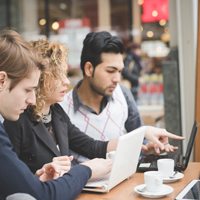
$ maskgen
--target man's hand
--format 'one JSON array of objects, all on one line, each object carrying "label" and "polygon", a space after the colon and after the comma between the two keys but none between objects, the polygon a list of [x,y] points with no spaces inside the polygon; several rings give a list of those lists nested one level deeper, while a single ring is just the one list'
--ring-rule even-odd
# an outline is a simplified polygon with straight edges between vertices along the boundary
[{"label": "man's hand", "polygon": [[173,151],[177,149],[178,148],[174,146],[169,144],[169,138],[179,140],[183,140],[184,138],[184,137],[173,134],[169,132],[164,129],[159,128],[150,126],[148,126],[145,133],[145,137],[148,141],[149,142],[145,145],[143,145],[142,150],[145,152],[153,150],[156,152],[154,153],[160,154],[161,151],[165,151],[168,152]]}]

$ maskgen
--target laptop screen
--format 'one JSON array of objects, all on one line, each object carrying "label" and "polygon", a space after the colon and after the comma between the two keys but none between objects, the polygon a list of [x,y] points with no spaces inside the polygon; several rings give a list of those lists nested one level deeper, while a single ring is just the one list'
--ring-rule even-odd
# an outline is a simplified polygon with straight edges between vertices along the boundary
[{"label": "laptop screen", "polygon": [[144,155],[142,156],[138,165],[137,171],[140,172],[142,172],[152,170],[157,170],[157,160],[161,158],[171,158],[175,160],[175,170],[178,171],[183,171],[187,168],[192,150],[197,132],[197,125],[196,121],[195,121],[192,128],[189,141],[187,145],[185,156],[181,156],[183,155],[179,152],[173,152],[165,153],[160,155],[150,154]]},{"label": "laptop screen", "polygon": [[192,131],[190,137],[187,147],[185,155],[183,158],[184,168],[186,169],[188,165],[189,161],[193,146],[194,146],[194,143],[197,132],[197,125],[196,120],[193,125]]}]

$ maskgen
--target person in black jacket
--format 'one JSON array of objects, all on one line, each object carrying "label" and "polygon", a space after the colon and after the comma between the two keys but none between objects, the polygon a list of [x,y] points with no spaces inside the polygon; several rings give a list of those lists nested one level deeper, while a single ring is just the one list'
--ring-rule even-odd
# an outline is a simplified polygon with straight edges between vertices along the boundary
[{"label": "person in black jacket", "polygon": [[[72,168],[66,173],[61,172],[56,164],[56,163],[45,164],[37,174],[37,176],[32,173],[25,163],[21,161],[13,150],[13,147],[2,123],[0,121],[0,159],[1,163],[0,168],[0,199],[4,199],[8,196],[15,193],[25,193],[30,195],[39,200],[72,200],[79,194],[89,178],[99,177],[108,173],[111,167],[112,162],[108,159],[94,159]],[[7,30],[5,31],[1,31],[0,36],[0,114],[2,118],[13,121],[17,121],[19,117],[29,105],[34,105],[36,101],[35,91],[38,85],[41,72],[41,70],[44,70],[44,66],[40,60],[31,48],[29,44],[23,40],[19,34],[11,30]],[[107,149],[107,142],[99,142],[88,138],[88,145],[93,142],[93,146],[97,146],[102,149],[101,153],[105,156]],[[27,132],[31,131],[35,128],[31,127]],[[37,126],[37,120],[33,125]],[[15,135],[15,130],[11,133]],[[56,181],[52,179],[57,178]]]}]

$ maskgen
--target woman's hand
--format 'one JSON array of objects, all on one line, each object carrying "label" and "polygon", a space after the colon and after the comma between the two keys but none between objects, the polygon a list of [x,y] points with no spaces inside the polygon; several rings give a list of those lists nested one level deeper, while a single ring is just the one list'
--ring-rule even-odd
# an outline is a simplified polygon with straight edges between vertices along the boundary
[{"label": "woman's hand", "polygon": [[59,157],[54,157],[52,161],[54,161],[52,162],[60,166],[60,176],[64,176],[62,175],[66,173],[71,169],[71,161],[73,160],[73,156],[57,156]]},{"label": "woman's hand", "polygon": [[49,180],[56,179],[62,176],[66,173],[71,169],[71,161],[73,160],[73,156],[60,156],[58,157],[54,157],[52,162],[50,163],[45,164],[42,168],[36,171],[36,175],[38,176],[40,180],[44,182]]}]

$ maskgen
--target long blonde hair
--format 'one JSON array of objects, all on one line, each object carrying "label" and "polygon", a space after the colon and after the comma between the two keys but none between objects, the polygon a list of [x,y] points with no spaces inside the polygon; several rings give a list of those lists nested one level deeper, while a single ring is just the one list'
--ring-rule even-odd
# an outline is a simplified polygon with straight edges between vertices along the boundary
[{"label": "long blonde hair", "polygon": [[34,116],[37,120],[42,118],[42,109],[44,108],[46,99],[47,99],[48,95],[51,91],[52,89],[50,84],[52,80],[59,79],[64,75],[65,75],[63,71],[61,66],[62,66],[65,61],[66,63],[67,57],[67,50],[65,46],[59,43],[55,42],[51,42],[47,40],[36,40],[38,41],[33,41],[31,42],[31,46],[39,53],[44,60],[46,64],[45,65],[45,69],[41,74],[38,87],[36,93],[36,105],[32,106]]}]

